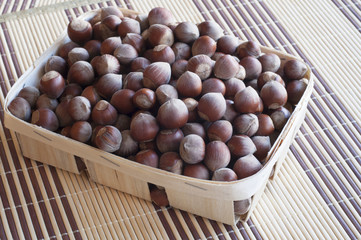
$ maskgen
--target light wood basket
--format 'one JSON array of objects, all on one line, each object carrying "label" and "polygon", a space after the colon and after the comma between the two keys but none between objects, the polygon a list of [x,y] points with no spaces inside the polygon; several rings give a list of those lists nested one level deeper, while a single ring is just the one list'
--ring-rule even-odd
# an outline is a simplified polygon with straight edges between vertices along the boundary
[{"label": "light wood basket", "polygon": [[[59,47],[69,41],[66,30],[58,39],[16,82],[7,95],[5,102],[5,126],[15,132],[20,144],[21,149],[24,156],[77,174],[81,173],[82,169],[79,165],[79,157],[84,162],[90,179],[96,182],[146,200],[150,200],[149,183],[164,187],[171,206],[214,220],[233,225],[240,220],[245,221],[249,218],[263,193],[269,179],[272,180],[279,170],[290,146],[305,117],[307,106],[314,84],[312,74],[309,68],[305,77],[308,81],[308,86],[303,96],[269,153],[264,167],[257,173],[247,178],[232,182],[219,182],[197,179],[175,174],[140,164],[68,138],[18,119],[10,113],[7,107],[12,100],[16,97],[21,89],[26,86],[38,86],[41,77],[44,73],[44,67],[48,58],[56,53]],[[251,198],[251,208],[244,216],[234,216],[234,201],[242,200]],[[280,56],[283,65],[288,59],[298,59],[294,56],[283,53],[267,47],[260,47],[263,53],[274,53]],[[98,10],[85,13],[80,18],[88,20],[95,16]],[[122,9],[125,15],[138,13],[133,11]]]}]

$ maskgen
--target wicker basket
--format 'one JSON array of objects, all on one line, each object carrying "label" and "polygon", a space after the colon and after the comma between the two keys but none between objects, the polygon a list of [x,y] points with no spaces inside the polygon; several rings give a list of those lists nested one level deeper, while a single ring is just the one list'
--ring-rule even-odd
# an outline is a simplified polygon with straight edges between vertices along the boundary
[{"label": "wicker basket", "polygon": [[[21,120],[12,115],[7,108],[10,103],[24,86],[38,86],[40,78],[44,73],[44,66],[48,58],[56,53],[60,45],[70,41],[65,31],[59,38],[21,77],[14,85],[7,95],[5,102],[5,127],[15,131],[20,144],[23,155],[30,158],[80,175],[83,168],[79,166],[79,158],[83,160],[89,176],[93,181],[150,201],[149,183],[164,187],[171,206],[211,219],[232,225],[238,222],[240,216],[234,216],[234,201],[252,198],[251,209],[240,219],[247,220],[250,216],[265,188],[268,181],[276,175],[284,160],[290,145],[304,120],[308,102],[314,84],[310,68],[305,77],[308,81],[308,86],[303,96],[268,155],[266,164],[259,172],[247,178],[232,182],[219,182],[197,179],[175,174],[140,164],[76,141]],[[296,57],[265,47],[261,47],[263,53],[274,53],[280,56],[283,64],[290,59],[296,59]],[[80,16],[84,19],[91,19],[97,12],[93,11]],[[122,9],[125,15],[137,13],[128,10]]]}]

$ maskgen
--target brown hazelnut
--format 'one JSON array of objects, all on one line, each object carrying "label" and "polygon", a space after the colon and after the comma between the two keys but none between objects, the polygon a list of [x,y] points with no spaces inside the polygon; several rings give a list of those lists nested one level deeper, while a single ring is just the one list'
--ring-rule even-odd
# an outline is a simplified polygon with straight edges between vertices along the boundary
[{"label": "brown hazelnut", "polygon": [[114,15],[109,15],[107,16],[101,20],[101,23],[108,27],[111,31],[117,31],[118,27],[122,21],[118,16]]},{"label": "brown hazelnut", "polygon": [[225,94],[226,90],[226,88],[224,82],[217,78],[209,78],[202,82],[202,90],[201,95],[203,95],[210,92],[217,92],[222,94],[223,95]]},{"label": "brown hazelnut", "polygon": [[246,135],[233,135],[227,144],[230,151],[234,156],[240,157],[252,154],[256,151],[256,147],[254,143],[252,142],[251,138]]},{"label": "brown hazelnut", "polygon": [[119,74],[108,73],[100,77],[96,84],[94,85],[96,89],[98,94],[102,97],[106,99],[110,99],[116,91],[122,89],[122,76],[123,75]]},{"label": "brown hazelnut", "polygon": [[70,115],[73,119],[75,121],[87,121],[89,118],[91,114],[91,105],[88,99],[82,96],[77,96],[73,98],[72,98],[68,106],[68,111]]},{"label": "brown hazelnut", "polygon": [[180,144],[179,151],[181,157],[186,163],[191,164],[195,164],[200,162],[204,159],[205,153],[205,143],[203,139],[198,135],[192,134],[185,136],[182,140]]},{"label": "brown hazelnut", "polygon": [[65,81],[61,74],[55,71],[51,71],[46,73],[41,77],[40,82],[39,90],[43,93],[44,93],[50,98],[56,99],[57,98],[62,94],[65,88]]},{"label": "brown hazelnut", "polygon": [[251,176],[256,173],[262,168],[262,164],[251,154],[250,155],[244,156],[236,160],[235,165],[234,163],[233,169],[236,173],[239,179],[242,179]]},{"label": "brown hazelnut", "polygon": [[198,28],[201,36],[206,35],[210,37],[216,41],[219,39],[224,35],[222,27],[217,23],[214,21],[209,20],[202,22],[199,25],[198,23]]},{"label": "brown hazelnut", "polygon": [[164,25],[159,24],[155,24],[150,26],[149,31],[148,41],[152,47],[154,47],[158,45],[165,45],[172,46],[174,42],[174,36],[172,30],[168,27]]},{"label": "brown hazelnut", "polygon": [[114,6],[108,6],[106,7],[101,8],[101,20],[105,19],[106,17],[110,15],[114,15],[120,18],[121,20],[124,16],[122,12],[118,7]]},{"label": "brown hazelnut", "polygon": [[198,28],[194,23],[190,22],[186,21],[188,22],[180,22],[174,30],[175,37],[181,42],[187,43],[191,43],[195,41],[199,36],[199,32]]},{"label": "brown hazelnut", "polygon": [[211,37],[204,35],[195,40],[192,46],[192,52],[193,56],[199,55],[202,54],[206,55],[210,57],[215,53],[217,45],[216,41],[214,41]]},{"label": "brown hazelnut", "polygon": [[237,55],[240,59],[246,57],[250,56],[253,57],[258,58],[261,54],[260,44],[257,42],[250,40],[239,45],[237,49]]},{"label": "brown hazelnut", "polygon": [[239,113],[235,111],[234,104],[233,100],[226,99],[226,109],[225,113],[222,118],[222,119],[226,120],[230,122],[234,122],[232,121],[234,120],[236,116],[238,116]]},{"label": "brown hazelnut", "polygon": [[201,79],[202,80],[209,78],[213,70],[214,64],[215,63],[209,56],[205,55],[201,54],[203,55],[197,55],[190,58],[188,62],[187,69],[189,71],[196,73]]},{"label": "brown hazelnut", "polygon": [[236,174],[232,169],[228,168],[224,167],[226,168],[220,168],[214,171],[212,178],[212,180],[217,181],[234,181],[238,180],[238,176]]},{"label": "brown hazelnut", "polygon": [[147,110],[151,108],[155,105],[156,101],[156,96],[154,91],[150,89],[146,88],[142,88],[138,90],[137,90],[133,96],[132,99],[134,106],[140,109]]},{"label": "brown hazelnut", "polygon": [[13,99],[8,106],[8,110],[16,117],[20,119],[25,121],[29,121],[31,117],[31,107],[28,101],[21,97],[17,97]]},{"label": "brown hazelnut", "polygon": [[45,67],[45,72],[55,71],[60,73],[63,77],[66,77],[67,69],[67,64],[63,57],[57,56],[51,56],[47,61]]},{"label": "brown hazelnut", "polygon": [[59,125],[58,119],[53,111],[47,108],[42,108],[35,110],[32,114],[31,119],[31,123],[44,128],[51,131],[55,131],[58,129]]},{"label": "brown hazelnut", "polygon": [[116,48],[118,48],[121,44],[122,46],[122,41],[120,37],[112,37],[105,39],[101,44],[100,52],[102,55],[107,54],[113,54]]},{"label": "brown hazelnut", "polygon": [[177,99],[178,97],[178,93],[176,89],[176,88],[171,85],[167,84],[163,84],[156,89],[155,93],[158,101],[161,105],[168,101],[168,100],[173,99]]},{"label": "brown hazelnut", "polygon": [[36,103],[36,107],[37,109],[44,108],[48,108],[54,112],[59,103],[57,99],[53,99],[48,97],[46,94],[41,94],[37,99]]},{"label": "brown hazelnut", "polygon": [[222,118],[226,110],[226,102],[222,94],[220,93],[207,93],[201,97],[198,103],[198,113],[201,118],[207,121],[211,121],[212,122],[218,120]]},{"label": "brown hazelnut", "polygon": [[39,96],[40,96],[40,92],[38,89],[38,88],[31,86],[27,86],[23,88],[22,88],[19,93],[18,96],[23,98],[29,103],[31,108],[35,107],[36,102]]},{"label": "brown hazelnut", "polygon": [[257,85],[258,89],[262,89],[262,88],[265,84],[266,83],[270,81],[276,81],[280,83],[284,86],[285,86],[285,84],[282,78],[277,74],[273,72],[268,71],[266,72],[261,73],[257,80]]},{"label": "brown hazelnut", "polygon": [[141,30],[140,25],[138,21],[134,19],[125,17],[126,18],[123,18],[117,29],[118,34],[123,38],[128,34],[126,33],[133,33],[140,34],[141,32]]},{"label": "brown hazelnut", "polygon": [[187,71],[187,67],[188,61],[183,59],[179,59],[172,64],[171,68],[172,72],[172,76],[176,79],[178,79],[181,75]]},{"label": "brown hazelnut", "polygon": [[201,179],[205,180],[209,180],[210,176],[209,170],[208,170],[206,166],[201,163],[196,163],[198,164],[190,164],[185,165],[183,172],[183,175],[186,176]]},{"label": "brown hazelnut", "polygon": [[80,61],[88,61],[90,57],[88,52],[85,48],[81,47],[75,47],[77,48],[73,48],[68,54],[67,62],[69,66],[73,65],[75,62]]},{"label": "brown hazelnut", "polygon": [[246,87],[246,88],[240,91],[235,95],[234,100],[234,106],[236,110],[240,113],[254,113],[258,110],[261,100],[257,92],[251,87]]},{"label": "brown hazelnut", "polygon": [[108,38],[117,36],[117,32],[116,31],[112,31],[109,27],[104,24],[100,22],[99,22],[93,25],[93,39],[96,40],[103,41],[107,39]]},{"label": "brown hazelnut", "polygon": [[71,99],[65,99],[59,103],[55,110],[55,113],[58,119],[60,128],[61,127],[64,127],[72,124],[73,122],[73,120],[69,113],[68,108],[69,103]]},{"label": "brown hazelnut", "polygon": [[148,20],[150,25],[157,24],[169,25],[170,24],[175,22],[175,20],[171,11],[165,8],[161,7],[154,7],[148,14]]},{"label": "brown hazelnut", "polygon": [[159,158],[156,152],[152,150],[148,149],[147,150],[143,150],[137,153],[135,157],[135,161],[142,164],[152,167],[157,168],[159,163]]},{"label": "brown hazelnut", "polygon": [[181,59],[188,60],[191,56],[191,48],[188,44],[181,42],[177,42],[172,45],[172,49],[175,55],[175,60],[179,60]]},{"label": "brown hazelnut", "polygon": [[131,113],[135,111],[135,107],[133,103],[133,97],[135,93],[133,90],[127,89],[121,89],[114,93],[110,101],[110,102],[118,111],[118,112],[123,114],[127,114]]},{"label": "brown hazelnut", "polygon": [[115,127],[121,131],[128,130],[130,129],[131,118],[128,115],[124,114],[119,114],[115,123],[114,124]]},{"label": "brown hazelnut", "polygon": [[143,72],[147,66],[148,66],[152,63],[149,60],[143,57],[136,57],[131,63],[131,64],[130,68],[131,72]]},{"label": "brown hazelnut", "polygon": [[188,110],[186,106],[182,100],[178,99],[170,99],[159,107],[157,118],[158,121],[161,126],[167,129],[181,128],[183,126],[187,123],[188,119]]},{"label": "brown hazelnut", "polygon": [[120,72],[121,68],[120,64],[116,57],[112,56],[114,55],[107,54],[103,54],[105,55],[94,57],[92,61],[91,60],[91,64],[97,74],[97,75],[102,76],[109,73],[113,73],[116,74]]},{"label": "brown hazelnut", "polygon": [[177,174],[182,174],[183,168],[183,161],[177,152],[167,152],[162,154],[159,160],[159,168],[163,170]]},{"label": "brown hazelnut", "polygon": [[159,207],[165,207],[169,205],[169,203],[167,195],[165,189],[161,189],[157,187],[155,187],[150,189],[150,195],[151,201]]},{"label": "brown hazelnut", "polygon": [[79,84],[75,83],[71,83],[66,85],[63,92],[59,98],[60,101],[62,101],[66,99],[70,99],[76,96],[80,96],[83,90],[83,89]]},{"label": "brown hazelnut", "polygon": [[81,96],[82,96],[88,99],[92,107],[98,102],[102,99],[101,98],[98,93],[96,89],[93,85],[90,85],[85,88],[81,94]]},{"label": "brown hazelnut", "polygon": [[261,63],[262,67],[262,72],[268,72],[266,71],[272,72],[276,72],[279,70],[281,63],[280,57],[277,55],[273,53],[267,53],[262,55],[258,58]]},{"label": "brown hazelnut", "polygon": [[212,141],[206,145],[205,155],[204,159],[204,163],[212,172],[220,168],[224,168],[225,167],[229,164],[231,157],[230,151],[225,143],[221,141]]},{"label": "brown hazelnut", "polygon": [[173,51],[170,46],[166,45],[158,45],[154,47],[151,53],[150,58],[151,62],[166,62],[170,64],[172,64],[175,60],[175,56]]},{"label": "brown hazelnut", "polygon": [[303,61],[299,60],[288,60],[285,64],[283,68],[285,77],[289,80],[298,80],[304,78],[304,77],[307,72],[307,66]]},{"label": "brown hazelnut", "polygon": [[234,211],[235,215],[243,215],[247,213],[251,207],[251,198],[250,198],[242,200],[234,201]]},{"label": "brown hazelnut", "polygon": [[217,120],[210,125],[207,130],[207,135],[210,141],[219,141],[226,142],[232,137],[233,129],[232,125],[229,121],[225,120]]},{"label": "brown hazelnut", "polygon": [[127,74],[124,80],[124,89],[129,89],[135,91],[139,90],[139,89],[143,88],[143,72],[131,72]]},{"label": "brown hazelnut", "polygon": [[73,139],[84,143],[89,141],[91,137],[92,133],[92,128],[90,124],[86,121],[77,121],[71,126],[70,133],[70,137]]},{"label": "brown hazelnut", "polygon": [[108,126],[101,127],[97,132],[94,139],[95,146],[100,149],[107,152],[113,152],[117,151],[120,147],[122,140],[122,136],[119,130],[113,126],[106,125]]},{"label": "brown hazelnut", "polygon": [[246,74],[245,76],[245,80],[250,80],[258,78],[262,71],[262,66],[260,62],[257,58],[250,56],[249,56],[241,59],[239,64],[243,66],[245,70]]},{"label": "brown hazelnut", "polygon": [[206,135],[205,129],[204,129],[203,125],[199,123],[189,122],[190,123],[186,123],[182,128],[182,131],[184,135],[185,136],[189,136],[187,135],[194,134],[199,136],[203,139],[205,139]]},{"label": "brown hazelnut", "polygon": [[187,71],[181,75],[177,81],[176,86],[176,88],[179,94],[184,97],[196,97],[200,95],[202,90],[202,82],[199,76],[195,73],[188,71]]},{"label": "brown hazelnut", "polygon": [[242,114],[237,117],[233,120],[233,124],[234,130],[236,134],[245,135],[249,136],[250,137],[256,134],[257,131],[259,127],[259,123],[258,118],[255,114],[250,113],[248,114]]},{"label": "brown hazelnut", "polygon": [[291,113],[290,112],[287,108],[283,107],[279,107],[281,108],[275,109],[275,110],[271,112],[270,116],[273,122],[273,124],[276,130],[281,131],[287,122],[290,117]]},{"label": "brown hazelnut", "polygon": [[62,58],[66,60],[68,56],[68,54],[73,48],[78,47],[80,46],[76,43],[71,41],[66,43],[61,46],[60,47],[57,54],[58,55]]},{"label": "brown hazelnut", "polygon": [[131,137],[130,130],[123,130],[122,132],[121,130],[122,140],[120,147],[115,153],[120,156],[124,157],[128,157],[129,156],[137,153],[139,148],[138,143]]},{"label": "brown hazelnut", "polygon": [[68,24],[68,28],[67,30],[69,38],[74,42],[80,44],[84,43],[88,41],[92,38],[92,27],[90,23],[84,20],[78,18],[73,20]]},{"label": "brown hazelnut", "polygon": [[218,78],[226,80],[227,79],[229,79],[235,77],[239,70],[240,65],[238,63],[233,56],[229,55],[225,55],[221,57],[220,57],[215,63],[213,71],[214,71],[214,75]]},{"label": "brown hazelnut", "polygon": [[237,37],[230,35],[225,35],[218,39],[217,44],[217,51],[227,54],[233,55],[236,51],[236,50],[239,45],[239,41],[240,41]]},{"label": "brown hazelnut", "polygon": [[256,136],[252,137],[252,140],[255,145],[257,150],[256,151],[254,154],[254,155],[258,160],[262,162],[267,156],[267,155],[271,148],[271,144],[270,137],[268,136]]},{"label": "brown hazelnut", "polygon": [[276,109],[282,106],[287,102],[288,96],[286,89],[282,84],[276,81],[268,81],[262,88],[260,92],[260,96],[262,99],[265,106],[270,109]]},{"label": "brown hazelnut", "polygon": [[117,47],[114,51],[114,55],[118,60],[120,64],[124,64],[126,65],[131,63],[131,61],[138,57],[138,53],[137,51],[132,45],[128,44],[121,44],[121,45]]},{"label": "brown hazelnut", "polygon": [[262,136],[268,136],[272,134],[274,130],[274,127],[273,122],[269,115],[263,114],[259,114],[258,116],[257,114],[259,125],[257,132],[256,131],[255,135]]},{"label": "brown hazelnut", "polygon": [[93,83],[95,77],[93,68],[91,64],[85,61],[78,61],[73,64],[70,68],[68,72],[67,81],[71,83],[77,83],[82,86],[87,86]]},{"label": "brown hazelnut", "polygon": [[136,20],[139,22],[141,29],[142,32],[148,28],[149,27],[149,23],[148,16],[147,14],[139,14],[136,16]]},{"label": "brown hazelnut", "polygon": [[140,34],[134,33],[127,33],[123,40],[123,43],[132,45],[137,51],[138,53],[142,53],[144,51],[145,47],[145,42],[143,38]]},{"label": "brown hazelnut", "polygon": [[130,129],[132,138],[137,141],[140,142],[149,141],[154,140],[159,130],[159,128],[158,124],[156,120],[152,115],[144,113],[138,113],[131,121]]},{"label": "brown hazelnut", "polygon": [[302,97],[307,87],[307,83],[305,81],[301,80],[293,80],[287,84],[287,88],[288,100],[290,103],[295,105],[298,104],[298,103]]},{"label": "brown hazelnut", "polygon": [[169,152],[174,152],[179,150],[180,143],[184,136],[181,130],[179,129],[169,129],[165,130],[161,130],[158,134],[156,138],[156,142],[158,150],[162,153]]},{"label": "brown hazelnut", "polygon": [[150,89],[154,90],[161,85],[169,82],[171,77],[171,68],[169,63],[161,62],[155,62],[146,67],[143,74],[143,86]]},{"label": "brown hazelnut", "polygon": [[118,115],[117,114],[117,110],[108,102],[104,100],[100,100],[94,107],[92,110],[91,115],[93,122],[98,125],[111,125],[115,123],[117,119]]},{"label": "brown hazelnut", "polygon": [[225,95],[226,99],[227,98],[233,99],[237,92],[238,92],[246,88],[246,87],[243,81],[237,78],[231,78],[225,81],[224,82],[226,90],[224,95]]}]

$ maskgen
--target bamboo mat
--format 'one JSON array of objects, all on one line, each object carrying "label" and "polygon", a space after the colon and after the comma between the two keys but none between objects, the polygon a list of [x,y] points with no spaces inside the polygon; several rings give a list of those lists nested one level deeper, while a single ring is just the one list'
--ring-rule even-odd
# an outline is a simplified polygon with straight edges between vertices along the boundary
[{"label": "bamboo mat", "polygon": [[[121,0],[101,2],[97,0],[79,1],[35,0],[0,0],[0,103],[0,239],[200,239],[361,239],[361,46],[361,0],[305,0],[301,1],[281,0],[266,1],[226,0],[187,0],[177,1],[155,0]],[[230,226],[203,218],[172,208],[159,208],[148,202],[89,181],[86,174],[76,175],[22,157],[15,134],[3,127],[3,105],[7,92],[24,71],[45,51],[65,28],[69,20],[87,11],[109,5],[116,5],[147,13],[152,7],[163,6],[172,10],[179,21],[186,20],[197,22],[214,18],[227,32],[243,38],[256,40],[263,44],[301,57],[311,66],[316,82],[305,120],[290,149],[280,172],[274,180],[268,184],[263,196],[249,221]]]}]

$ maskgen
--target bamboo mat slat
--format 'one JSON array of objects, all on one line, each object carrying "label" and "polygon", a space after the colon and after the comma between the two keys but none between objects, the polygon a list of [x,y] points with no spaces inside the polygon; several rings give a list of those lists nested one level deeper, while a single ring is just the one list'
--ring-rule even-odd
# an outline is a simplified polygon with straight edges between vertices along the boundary
[{"label": "bamboo mat slat", "polygon": [[[279,0],[272,1],[254,0],[189,0],[177,1],[155,0],[85,0],[75,1],[41,0],[18,0],[0,1],[0,186],[0,239],[303,239],[361,239],[361,58],[361,0],[345,1],[341,0],[301,1]],[[178,21],[200,22],[206,19],[214,19],[229,33],[244,39],[253,39],[264,45],[301,57],[310,65],[316,80],[305,120],[286,156],[286,160],[275,180],[269,183],[250,220],[246,222],[231,226],[210,220],[174,208],[159,208],[151,203],[90,181],[85,173],[77,175],[39,163],[23,157],[15,134],[4,127],[3,122],[4,114],[3,107],[6,94],[14,83],[54,41],[66,27],[68,22],[82,13],[110,5],[115,5],[145,12],[158,5],[171,9]]]}]

